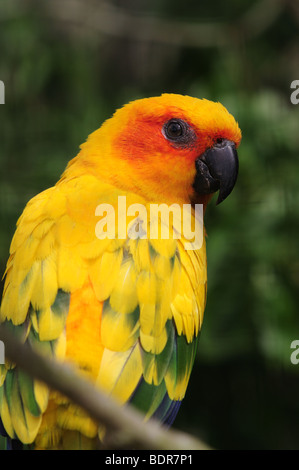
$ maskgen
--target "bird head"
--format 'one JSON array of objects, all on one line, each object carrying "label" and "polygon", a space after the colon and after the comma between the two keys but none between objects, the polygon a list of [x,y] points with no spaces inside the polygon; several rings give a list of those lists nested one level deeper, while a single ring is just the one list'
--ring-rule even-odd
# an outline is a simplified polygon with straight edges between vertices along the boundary
[{"label": "bird head", "polygon": [[241,139],[241,132],[236,121],[223,105],[208,100],[173,94],[164,94],[160,96],[137,100],[130,103],[121,108],[96,131],[90,135],[86,143],[82,145],[78,160],[91,172],[101,179],[121,189],[133,192],[150,201],[187,203],[194,202],[206,204],[213,194],[219,190],[217,203],[223,201],[232,190],[237,179],[238,167],[237,148]]}]

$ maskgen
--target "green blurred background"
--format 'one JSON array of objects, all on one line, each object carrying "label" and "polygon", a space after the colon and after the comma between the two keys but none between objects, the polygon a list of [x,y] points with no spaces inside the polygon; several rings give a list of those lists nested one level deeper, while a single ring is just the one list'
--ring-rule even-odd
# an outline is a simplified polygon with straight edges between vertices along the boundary
[{"label": "green blurred background", "polygon": [[76,155],[79,146],[115,109],[134,99],[169,92],[185,94],[221,101],[237,119],[243,132],[243,140],[239,150],[240,174],[234,193],[218,208],[212,201],[206,215],[208,238],[208,300],[199,351],[186,398],[174,426],[194,434],[217,449],[299,449],[299,366],[291,363],[291,342],[299,337],[299,210],[298,166],[299,162],[299,107],[290,102],[291,82],[299,77],[299,3],[291,0],[222,1],[138,0],[55,0],[47,1],[9,0],[0,3],[0,78],[5,84],[5,105],[0,106],[1,121],[0,170],[0,271],[4,271],[15,223],[27,201],[37,193],[56,182],[69,159]]}]

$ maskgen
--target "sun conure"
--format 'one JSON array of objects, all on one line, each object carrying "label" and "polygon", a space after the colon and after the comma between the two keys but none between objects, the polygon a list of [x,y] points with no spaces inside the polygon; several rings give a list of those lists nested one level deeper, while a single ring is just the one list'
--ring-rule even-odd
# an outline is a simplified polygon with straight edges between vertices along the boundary
[{"label": "sun conure", "polygon": [[[159,231],[164,223],[160,211],[154,220],[144,217],[143,207],[149,215],[152,207],[171,208],[189,209],[189,222],[196,223],[196,206],[205,209],[213,194],[218,191],[218,203],[226,198],[235,184],[238,171],[237,148],[241,139],[241,132],[234,118],[220,103],[173,94],[137,100],[121,108],[97,130],[90,135],[75,158],[70,161],[57,184],[31,199],[18,221],[7,264],[0,319],[19,338],[37,351],[65,362],[121,403],[129,402],[141,410],[146,419],[153,417],[171,425],[184,397],[194,360],[205,307],[207,283],[205,237],[200,245],[186,249],[185,219],[177,221],[178,214],[169,217],[169,236],[162,236]],[[14,443],[31,444],[33,448],[47,449],[95,448],[98,442],[98,425],[79,407],[57,392],[34,380],[13,364],[0,365],[0,419],[2,432]],[[130,214],[124,213],[119,205],[120,201],[130,207]],[[157,238],[148,230],[156,225],[159,233]]]}]

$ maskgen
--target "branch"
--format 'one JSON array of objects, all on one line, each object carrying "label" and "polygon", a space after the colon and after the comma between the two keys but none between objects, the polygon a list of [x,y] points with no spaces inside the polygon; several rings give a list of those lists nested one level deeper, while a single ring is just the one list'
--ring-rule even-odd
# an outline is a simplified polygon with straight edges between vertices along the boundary
[{"label": "branch", "polygon": [[4,343],[6,357],[23,369],[30,375],[45,383],[52,389],[59,391],[84,409],[94,420],[107,428],[107,436],[104,443],[105,448],[115,449],[130,448],[176,450],[209,450],[208,446],[196,438],[187,434],[172,430],[165,429],[160,423],[153,419],[145,424],[141,414],[131,406],[121,406],[112,398],[94,387],[91,383],[79,376],[68,366],[38,354],[27,345],[22,344],[4,327],[0,325],[0,339]]}]

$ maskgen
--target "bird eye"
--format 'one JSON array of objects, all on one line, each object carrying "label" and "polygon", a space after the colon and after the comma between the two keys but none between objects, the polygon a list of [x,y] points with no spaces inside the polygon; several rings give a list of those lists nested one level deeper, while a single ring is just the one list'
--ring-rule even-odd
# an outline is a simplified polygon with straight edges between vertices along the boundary
[{"label": "bird eye", "polygon": [[166,124],[165,129],[165,133],[167,138],[171,140],[175,140],[182,136],[183,134],[183,127],[182,123],[178,120],[171,120]]},{"label": "bird eye", "polygon": [[185,121],[181,119],[177,119],[173,118],[168,121],[164,124],[162,132],[165,138],[171,142],[175,147],[185,148],[192,147],[196,140],[196,135],[192,127]]}]

